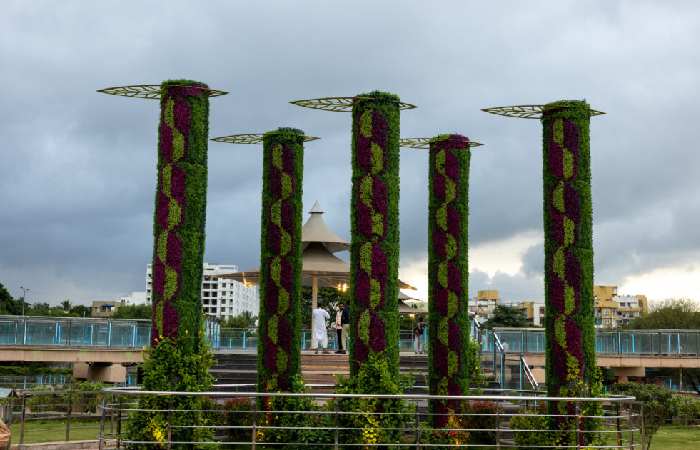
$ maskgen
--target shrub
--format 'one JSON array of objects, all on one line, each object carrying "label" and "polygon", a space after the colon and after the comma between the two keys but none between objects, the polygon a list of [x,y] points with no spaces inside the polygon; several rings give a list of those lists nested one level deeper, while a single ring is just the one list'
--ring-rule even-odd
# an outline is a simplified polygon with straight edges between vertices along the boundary
[{"label": "shrub", "polygon": [[644,434],[644,448],[650,448],[650,444],[653,436],[670,415],[672,410],[672,393],[666,388],[650,384],[628,383],[614,385],[611,390],[612,393],[631,396],[635,397],[637,401],[642,402],[643,406]]},{"label": "shrub", "polygon": [[[348,414],[343,414],[338,417],[339,427],[353,429],[341,431],[340,442],[351,444],[366,444],[391,443],[400,442],[402,433],[395,429],[407,427],[409,423],[413,426],[415,407],[400,399],[379,399],[366,397],[362,398],[340,399],[329,403],[329,407]],[[372,353],[360,368],[356,376],[346,379],[339,379],[337,386],[337,393],[372,394],[380,393],[387,394],[402,394],[410,385],[410,379],[403,377],[395,378],[389,367],[388,360]]]}]

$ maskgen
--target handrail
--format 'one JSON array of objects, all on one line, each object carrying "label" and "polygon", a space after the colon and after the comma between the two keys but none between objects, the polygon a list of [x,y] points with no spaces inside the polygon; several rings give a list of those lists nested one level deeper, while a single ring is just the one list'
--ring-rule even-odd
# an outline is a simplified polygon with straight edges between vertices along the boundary
[{"label": "handrail", "polygon": [[520,361],[525,374],[530,384],[536,391],[539,390],[539,384],[536,380],[524,356],[521,353],[520,357]]},{"label": "handrail", "polygon": [[285,397],[308,398],[355,398],[364,399],[368,398],[385,399],[428,400],[475,400],[486,401],[490,400],[503,401],[542,401],[565,402],[624,402],[637,400],[634,396],[584,397],[517,396],[513,395],[441,395],[419,394],[368,394],[316,392],[318,393],[302,392],[295,393],[287,392],[256,392],[222,391],[165,391],[143,390],[139,388],[107,387],[102,392],[114,394],[122,394],[132,396],[146,395],[159,396],[200,396],[213,397],[229,396],[252,397]]}]

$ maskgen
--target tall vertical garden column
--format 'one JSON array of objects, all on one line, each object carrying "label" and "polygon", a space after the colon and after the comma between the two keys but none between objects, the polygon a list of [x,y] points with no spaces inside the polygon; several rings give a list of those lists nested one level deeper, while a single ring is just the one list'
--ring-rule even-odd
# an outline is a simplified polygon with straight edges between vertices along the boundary
[{"label": "tall vertical garden column", "polygon": [[[110,94],[153,99],[159,98],[161,103],[154,224],[154,241],[152,271],[152,324],[151,347],[145,359],[143,389],[157,391],[202,391],[210,388],[212,379],[208,372],[213,360],[204,336],[203,316],[201,304],[201,283],[205,237],[209,96],[222,95],[221,91],[210,90],[206,84],[187,80],[164,81],[160,86],[136,86],[106,89],[101,91]],[[168,421],[172,425],[195,425],[203,423],[201,398],[180,396],[171,399],[163,397],[143,397],[141,408],[156,410],[172,409],[177,411],[166,418],[166,412],[137,413],[129,424],[131,437],[136,440],[159,441],[163,438]],[[172,432],[172,439],[180,441],[209,440],[211,432],[203,428],[187,428],[175,427]]]},{"label": "tall vertical garden column", "polygon": [[542,114],[544,158],[543,166],[544,182],[545,270],[545,324],[547,336],[546,363],[548,395],[553,396],[581,395],[580,383],[588,384],[596,378],[593,279],[592,212],[589,135],[590,111],[589,105],[582,101],[561,101],[544,105]]},{"label": "tall vertical garden column", "polygon": [[262,134],[241,134],[215,138],[214,141],[238,144],[263,144],[263,176],[261,229],[260,308],[258,318],[258,388],[260,392],[289,391],[294,390],[294,379],[301,375],[300,365],[302,260],[301,237],[304,142],[319,139],[303,135],[303,131],[292,128],[281,128]]},{"label": "tall vertical garden column", "polygon": [[[290,102],[299,106],[337,112],[352,112],[352,154],[351,247],[350,302],[351,337],[350,352],[350,371],[353,378],[369,373],[362,368],[367,368],[376,373],[380,364],[388,366],[387,378],[397,381],[399,372],[398,331],[398,270],[399,248],[398,208],[399,196],[399,136],[400,110],[416,108],[415,106],[401,101],[397,95],[376,91],[352,97],[332,97]],[[359,388],[371,389],[368,385]]]},{"label": "tall vertical garden column", "polygon": [[387,360],[392,377],[398,377],[399,370],[398,357],[398,280],[399,234],[398,212],[399,192],[399,98],[391,94],[375,92],[358,98],[353,107],[351,228],[352,240],[351,244],[350,305],[353,344],[351,348],[351,375],[356,375],[366,363],[373,364],[378,360]]},{"label": "tall vertical garden column", "polygon": [[303,150],[304,134],[298,129],[281,129],[276,131],[265,133],[263,140],[263,173],[260,286],[261,305],[259,318],[258,371],[258,387],[264,391],[281,390],[290,390],[290,381],[293,376],[300,374],[300,334],[301,278],[302,265],[301,252]]},{"label": "tall vertical garden column", "polygon": [[[567,397],[596,395],[600,392],[595,359],[591,179],[589,133],[590,117],[603,113],[591,109],[585,101],[557,101],[550,104],[489,108],[483,111],[506,116],[528,118],[541,118],[543,126],[543,189],[545,246],[545,318],[546,340],[546,379],[548,395]],[[569,402],[552,403],[551,413],[561,415],[553,419],[555,428],[571,431],[576,425],[574,417],[575,405]],[[573,440],[571,434],[562,434],[560,444]],[[579,434],[579,444],[585,443],[585,434]]]},{"label": "tall vertical garden column", "polygon": [[[429,216],[428,220],[429,250],[428,270],[429,274],[429,389],[431,395],[465,395],[469,387],[468,369],[469,316],[468,311],[468,236],[470,148],[482,145],[458,134],[445,134],[431,139],[423,138],[401,139],[401,146],[419,149],[429,148]],[[449,418],[459,410],[459,402],[443,400],[431,401],[431,409],[433,413],[434,427],[439,428],[448,426]]]}]

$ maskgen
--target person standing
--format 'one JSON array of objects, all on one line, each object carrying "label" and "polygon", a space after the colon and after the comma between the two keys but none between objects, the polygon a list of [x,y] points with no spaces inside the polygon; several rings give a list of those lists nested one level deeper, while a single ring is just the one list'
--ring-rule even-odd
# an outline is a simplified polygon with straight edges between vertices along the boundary
[{"label": "person standing", "polygon": [[330,318],[329,313],[324,309],[318,307],[312,311],[312,315],[313,331],[312,329],[313,336],[316,341],[315,353],[318,354],[319,350],[319,346],[323,349],[323,353],[325,354],[329,353],[327,349],[328,343],[327,322]]},{"label": "person standing", "polygon": [[341,320],[342,330],[343,354],[349,351],[348,342],[350,324],[349,311],[349,307],[343,304],[342,315]]},{"label": "person standing", "polygon": [[336,354],[341,354],[345,353],[345,348],[344,344],[342,340],[342,316],[344,308],[344,304],[340,303],[337,308],[335,321],[336,337],[337,347]]},{"label": "person standing", "polygon": [[419,320],[414,329],[414,350],[415,354],[420,354],[424,353],[423,347],[423,343],[422,341],[425,328],[425,324],[424,319],[420,316]]}]

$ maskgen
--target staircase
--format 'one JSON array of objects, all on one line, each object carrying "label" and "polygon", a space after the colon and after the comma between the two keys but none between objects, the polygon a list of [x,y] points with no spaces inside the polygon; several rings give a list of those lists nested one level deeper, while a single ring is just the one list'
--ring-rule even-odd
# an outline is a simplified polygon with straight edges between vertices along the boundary
[{"label": "staircase", "polygon": [[[236,353],[221,353],[215,354],[216,362],[210,372],[215,379],[215,384],[248,384],[255,385],[257,374],[257,354],[252,352],[240,352]],[[316,354],[309,352],[303,352],[301,357],[302,375],[306,384],[319,385],[335,385],[337,376],[349,376],[349,370],[348,355],[329,353],[331,354]],[[427,355],[401,354],[400,359],[400,373],[412,375],[415,385],[422,386],[427,385]],[[313,391],[322,391],[328,390],[320,387]]]}]

